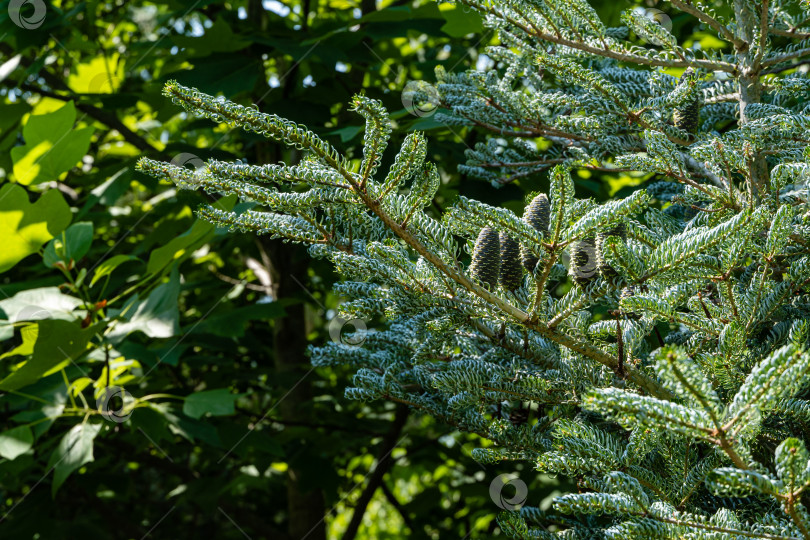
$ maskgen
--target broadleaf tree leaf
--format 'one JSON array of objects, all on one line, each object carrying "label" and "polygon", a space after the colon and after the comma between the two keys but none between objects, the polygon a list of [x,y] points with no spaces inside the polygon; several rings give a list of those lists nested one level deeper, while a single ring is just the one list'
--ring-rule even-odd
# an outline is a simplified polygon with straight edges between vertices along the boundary
[{"label": "broadleaf tree leaf", "polygon": [[[167,338],[179,333],[179,322],[178,299],[180,289],[179,272],[175,266],[171,274],[169,281],[160,285],[153,290],[145,300],[139,300],[137,295],[117,314],[123,314],[125,320],[117,322],[107,335],[107,339],[112,343],[116,344],[132,332],[139,331],[150,337],[157,338]],[[109,315],[114,316],[116,312],[111,310]]]},{"label": "broadleaf tree leaf", "polygon": [[45,287],[18,292],[13,297],[0,300],[0,341],[10,339],[14,333],[14,324],[23,321],[35,321],[46,319],[76,320],[76,316],[71,313],[76,307],[83,303],[80,299],[64,294],[56,287]]},{"label": "broadleaf tree leaf", "polygon": [[223,18],[217,18],[210,28],[206,28],[204,34],[198,37],[182,36],[172,36],[172,41],[180,47],[194,50],[197,57],[205,56],[215,52],[230,52],[239,50],[249,46],[251,42],[243,39],[232,31],[231,27]]},{"label": "broadleaf tree leaf", "polygon": [[59,191],[54,189],[46,191],[33,205],[29,202],[27,193],[22,187],[12,184],[6,184],[0,191],[0,236],[4,245],[0,252],[0,273],[7,271],[24,258],[38,251],[41,246],[63,231],[69,224],[72,217],[70,209]]},{"label": "broadleaf tree leaf", "polygon": [[463,9],[461,5],[455,5],[453,9],[442,9],[441,13],[447,22],[441,28],[442,31],[453,38],[460,38],[470,34],[477,34],[484,31],[483,18],[478,12]]},{"label": "broadleaf tree leaf", "polygon": [[57,262],[61,261],[67,264],[72,260],[77,261],[86,254],[90,247],[93,237],[93,224],[90,222],[79,222],[71,225],[47,244],[44,251],[43,260],[46,266],[53,267]]},{"label": "broadleaf tree leaf", "polygon": [[52,494],[55,495],[58,490],[71,473],[78,469],[83,465],[94,460],[93,449],[93,441],[101,429],[101,424],[80,423],[73,427],[61,440],[59,444],[52,453],[48,464],[48,468],[54,468],[54,477],[52,485]]},{"label": "broadleaf tree leaf", "polygon": [[0,456],[9,460],[12,460],[28,451],[33,446],[34,438],[30,427],[26,425],[22,425],[0,433]]},{"label": "broadleaf tree leaf", "polygon": [[[152,251],[147,264],[147,274],[154,274],[164,270],[171,262],[184,259],[210,239],[216,230],[215,226],[201,219],[197,219],[185,233],[171,240],[166,244]],[[229,195],[218,200],[213,206],[223,210],[231,210],[235,204],[237,199],[235,195]]]},{"label": "broadleaf tree leaf", "polygon": [[120,88],[125,78],[125,66],[117,53],[107,55],[100,54],[89,61],[75,66],[75,73],[69,75],[67,81],[68,85],[74,92],[82,94],[111,94]]},{"label": "broadleaf tree leaf", "polygon": [[14,162],[14,177],[19,184],[28,185],[57,180],[61,174],[68,171],[76,165],[88,151],[94,130],[91,126],[74,130],[73,125],[76,118],[76,110],[73,102],[68,102],[58,110],[43,114],[30,116],[23,130],[25,144],[11,149],[11,155]]},{"label": "broadleaf tree leaf", "polygon": [[11,373],[0,382],[0,390],[6,391],[15,390],[34,383],[55,367],[63,363],[69,363],[75,360],[80,354],[84,352],[90,339],[98,332],[105,323],[103,322],[82,330],[80,323],[51,319],[45,319],[24,328],[23,335],[23,344],[3,356],[16,355],[31,355],[16,371]]},{"label": "broadleaf tree leaf", "polygon": [[232,394],[229,389],[216,389],[198,392],[190,395],[186,398],[183,407],[184,414],[197,420],[207,413],[213,416],[225,416],[234,414],[235,410],[234,403],[240,396],[240,394]]},{"label": "broadleaf tree leaf", "polygon": [[281,301],[261,304],[257,304],[235,309],[211,316],[202,321],[193,331],[227,337],[244,337],[248,321],[256,320],[265,320],[283,317],[287,314]]},{"label": "broadleaf tree leaf", "polygon": [[107,259],[96,267],[93,277],[90,283],[90,287],[92,287],[101,279],[111,274],[117,267],[126,262],[134,260],[137,260],[137,256],[120,254]]}]

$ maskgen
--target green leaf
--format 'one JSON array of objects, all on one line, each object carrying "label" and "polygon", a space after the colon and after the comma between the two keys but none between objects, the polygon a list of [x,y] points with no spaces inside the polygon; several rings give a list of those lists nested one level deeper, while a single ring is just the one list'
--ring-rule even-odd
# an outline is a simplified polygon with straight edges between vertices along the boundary
[{"label": "green leaf", "polygon": [[80,299],[64,294],[56,287],[46,287],[18,292],[13,297],[0,300],[0,341],[10,339],[14,333],[14,325],[22,321],[36,321],[44,319],[59,319],[72,321],[78,318],[71,312],[82,303]]},{"label": "green leaf", "polygon": [[54,468],[54,477],[52,487],[52,494],[54,495],[70,474],[85,464],[93,461],[93,441],[101,429],[101,424],[89,424],[83,423],[75,426],[62,438],[59,444],[50,457],[48,468]]},{"label": "green leaf", "polygon": [[[165,245],[151,252],[147,266],[147,274],[153,274],[158,273],[169,265],[173,261],[185,259],[192,253],[211,238],[216,228],[215,226],[202,219],[196,219],[190,229],[180,236],[172,239]],[[213,206],[225,210],[230,210],[235,204],[237,197],[232,194],[217,201]]]},{"label": "green leaf", "polygon": [[447,22],[441,27],[441,31],[454,38],[460,38],[470,34],[483,32],[484,29],[482,16],[477,12],[467,9],[462,8],[462,6],[457,4],[453,9],[444,9],[440,12]]},{"label": "green leaf", "polygon": [[26,425],[22,425],[11,429],[0,434],[0,456],[9,460],[12,460],[28,451],[32,446],[34,439],[30,427]]},{"label": "green leaf", "polygon": [[126,336],[135,331],[139,331],[150,337],[157,338],[171,337],[179,332],[178,296],[180,291],[179,272],[175,266],[168,282],[162,284],[155,288],[144,301],[139,300],[137,293],[127,305],[121,310],[110,310],[110,316],[123,316],[124,320],[116,323],[107,336],[111,343],[117,344]]},{"label": "green leaf", "polygon": [[71,260],[77,261],[83,257],[89,249],[93,238],[93,224],[90,222],[78,222],[70,226],[59,235],[48,243],[43,254],[43,260],[46,266],[53,267],[57,262],[61,261],[67,265]]},{"label": "green leaf", "polygon": [[242,395],[238,394],[231,394],[229,389],[214,389],[195,393],[188,396],[185,401],[183,407],[184,414],[197,420],[207,413],[213,416],[225,416],[235,414],[234,402]]},{"label": "green leaf", "polygon": [[339,135],[342,142],[346,142],[350,141],[360,133],[363,131],[363,126],[347,126],[339,129],[334,130],[327,133],[327,135]]},{"label": "green leaf", "polygon": [[48,190],[33,204],[29,203],[28,195],[22,187],[7,183],[0,191],[0,237],[3,243],[3,248],[0,252],[0,273],[5,272],[27,256],[37,252],[42,245],[64,230],[71,222],[71,210],[58,190]]},{"label": "green leaf", "polygon": [[203,35],[199,37],[181,36],[172,36],[172,41],[181,48],[193,49],[197,56],[206,56],[214,52],[223,52],[236,51],[247,47],[252,42],[242,39],[233,33],[229,24],[223,18],[218,18],[210,28],[206,28]]},{"label": "green leaf", "polygon": [[263,72],[262,63],[255,58],[248,55],[236,55],[216,53],[195,62],[195,69],[177,72],[175,76],[181,84],[199,89],[207,93],[216,94],[222,93],[226,96],[231,96],[253,88],[258,78]]},{"label": "green leaf", "polygon": [[283,317],[287,314],[281,302],[272,302],[261,304],[256,304],[212,315],[204,320],[193,331],[227,337],[244,337],[247,323],[252,320],[265,320]]},{"label": "green leaf", "polygon": [[119,254],[121,255],[116,255],[98,265],[96,269],[93,277],[90,283],[90,287],[92,287],[101,279],[111,274],[117,267],[126,262],[137,259],[138,258],[132,255],[127,255]]},{"label": "green leaf", "polygon": [[99,331],[104,322],[82,330],[78,323],[61,320],[45,319],[24,328],[22,332],[23,344],[2,356],[4,357],[19,355],[32,356],[0,382],[0,390],[8,391],[17,389],[32,384],[61,364],[69,364],[84,352],[90,339]]},{"label": "green leaf", "polygon": [[46,114],[30,116],[22,131],[26,144],[11,149],[11,155],[14,162],[14,175],[18,183],[28,185],[57,180],[61,174],[73,168],[88,151],[94,129],[90,127],[72,129],[77,115],[73,102],[69,102],[57,110]]}]

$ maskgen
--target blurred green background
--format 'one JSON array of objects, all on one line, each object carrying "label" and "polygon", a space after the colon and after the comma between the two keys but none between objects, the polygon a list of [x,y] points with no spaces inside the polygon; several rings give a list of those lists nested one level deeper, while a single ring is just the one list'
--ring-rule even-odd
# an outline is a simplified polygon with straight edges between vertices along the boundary
[{"label": "blurred green background", "polygon": [[[529,505],[547,505],[564,479],[542,478],[522,465],[485,467],[470,459],[470,450],[487,442],[385,402],[357,403],[342,397],[352,373],[343,369],[310,368],[306,346],[340,338],[341,320],[333,318],[341,299],[330,291],[337,277],[327,264],[312,261],[296,246],[219,230],[195,218],[193,211],[207,195],[182,191],[133,171],[142,155],[195,167],[210,159],[256,163],[295,162],[300,155],[259,137],[186,115],[160,94],[169,79],[303,123],[354,157],[362,153],[362,120],[346,108],[351,96],[360,91],[383,101],[395,121],[395,135],[385,159],[410,130],[427,130],[430,157],[441,169],[443,185],[435,203],[437,213],[460,193],[520,211],[527,192],[548,189],[544,174],[530,175],[500,189],[457,173],[465,151],[487,135],[468,128],[449,127],[407,111],[400,95],[408,81],[433,81],[437,64],[450,71],[491,68],[478,50],[498,40],[477,15],[450,4],[420,1],[326,0],[281,1],[83,1],[12,0],[0,5],[0,538],[274,538],[487,538],[499,536],[493,517],[500,510],[489,496],[490,482],[501,473],[516,473],[529,487]],[[577,195],[604,199],[645,178],[580,175]],[[645,4],[668,15],[680,40],[714,48],[721,43],[663,5]],[[638,5],[628,0],[594,2],[605,22],[618,24],[620,12]],[[370,331],[384,321],[366,321]]]}]

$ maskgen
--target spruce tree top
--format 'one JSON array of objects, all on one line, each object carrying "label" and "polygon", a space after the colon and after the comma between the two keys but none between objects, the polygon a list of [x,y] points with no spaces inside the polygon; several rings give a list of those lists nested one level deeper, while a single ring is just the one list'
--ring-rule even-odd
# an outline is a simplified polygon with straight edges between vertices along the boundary
[{"label": "spruce tree top", "polygon": [[[427,142],[421,133],[408,134],[388,171],[378,170],[392,130],[387,113],[377,101],[358,95],[352,106],[366,121],[363,158],[350,159],[306,127],[169,82],[164,93],[187,110],[216,121],[235,125],[305,151],[307,157],[298,164],[253,165],[212,161],[196,172],[143,158],[139,169],[187,188],[235,194],[255,206],[238,214],[203,205],[198,215],[219,225],[309,245],[312,256],[330,259],[346,279],[336,289],[353,300],[342,305],[342,317],[386,320],[359,348],[339,342],[311,349],[314,365],[350,365],[357,369],[348,398],[402,402],[493,442],[472,454],[479,461],[523,460],[540,471],[576,479],[579,490],[558,497],[547,511],[531,506],[499,515],[502,530],[513,538],[727,538],[810,539],[808,426],[810,422],[810,212],[806,182],[810,173],[809,79],[797,65],[810,56],[810,7],[807,2],[733,0],[728,19],[713,11],[708,1],[670,0],[671,7],[691,16],[730,45],[721,51],[684,49],[667,29],[631,10],[622,15],[623,27],[607,28],[584,0],[460,0],[483,14],[499,34],[501,45],[485,49],[498,66],[488,72],[437,73],[444,112],[439,120],[492,131],[493,137],[470,152],[463,170],[499,184],[537,173],[549,175],[548,203],[528,209],[525,217],[463,196],[441,216],[428,207],[441,183],[435,166],[425,161]],[[602,204],[575,197],[571,169],[640,171],[658,180],[624,198]],[[519,245],[498,251],[496,233]],[[513,275],[496,280],[502,265]],[[528,406],[532,413],[509,415]]]}]

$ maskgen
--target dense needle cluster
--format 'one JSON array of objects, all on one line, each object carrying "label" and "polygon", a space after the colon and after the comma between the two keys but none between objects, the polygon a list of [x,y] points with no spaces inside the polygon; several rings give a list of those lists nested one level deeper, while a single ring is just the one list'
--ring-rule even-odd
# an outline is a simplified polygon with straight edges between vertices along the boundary
[{"label": "dense needle cluster", "polygon": [[[367,121],[363,159],[350,160],[316,134],[286,120],[169,82],[165,94],[191,112],[255,132],[303,150],[307,157],[298,164],[253,165],[212,161],[196,172],[145,159],[139,169],[189,188],[236,195],[252,204],[235,213],[203,205],[198,214],[215,224],[310,245],[311,256],[329,259],[345,278],[336,291],[352,299],[343,305],[344,316],[386,321],[358,348],[337,342],[311,349],[314,365],[350,365],[357,371],[347,397],[398,401],[493,442],[472,455],[483,463],[517,460],[576,481],[577,489],[556,498],[550,508],[541,510],[530,493],[527,507],[498,515],[501,528],[511,538],[809,539],[810,437],[810,211],[806,182],[810,176],[810,81],[796,64],[810,55],[809,5],[785,1],[734,0],[721,15],[706,2],[673,0],[668,3],[729,45],[721,50],[684,49],[667,29],[632,10],[623,14],[621,27],[606,27],[585,0],[464,0],[498,30],[501,45],[485,49],[497,69],[453,74],[438,70],[444,122],[493,132],[494,136],[468,153],[464,171],[499,184],[534,175],[548,175],[550,192],[534,197],[521,216],[462,196],[441,216],[427,209],[440,183],[435,167],[425,161],[427,140],[420,132],[408,134],[388,171],[379,170],[392,128],[381,103],[359,95],[352,105]],[[644,173],[648,181],[628,196],[601,204],[574,196],[574,169],[604,169]],[[509,411],[529,410],[519,421]]]}]

